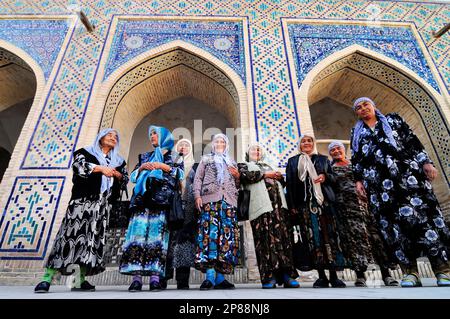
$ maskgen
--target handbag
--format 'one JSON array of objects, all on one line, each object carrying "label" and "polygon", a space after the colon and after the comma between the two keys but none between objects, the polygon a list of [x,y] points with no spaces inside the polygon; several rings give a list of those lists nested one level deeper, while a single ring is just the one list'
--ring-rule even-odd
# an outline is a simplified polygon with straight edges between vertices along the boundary
[{"label": "handbag", "polygon": [[[125,228],[128,226],[129,220],[131,216],[131,212],[129,208],[130,204],[128,193],[126,186],[120,190],[119,198],[112,203],[109,216],[108,225],[109,228]],[[123,196],[124,192],[126,195],[126,200],[123,200]]]},{"label": "handbag", "polygon": [[250,190],[249,190],[242,188],[240,188],[238,194],[237,217],[238,222],[239,221],[245,221],[249,219],[249,215],[250,195]]},{"label": "handbag", "polygon": [[184,223],[185,217],[182,202],[182,198],[180,190],[180,186],[178,169],[175,177],[176,182],[171,200],[170,208],[167,217],[167,221],[169,230],[177,230],[182,228]]},{"label": "handbag", "polygon": [[171,201],[174,193],[173,188],[173,187],[167,180],[152,179],[150,188],[151,200],[154,203],[161,206],[167,206],[171,205]]}]

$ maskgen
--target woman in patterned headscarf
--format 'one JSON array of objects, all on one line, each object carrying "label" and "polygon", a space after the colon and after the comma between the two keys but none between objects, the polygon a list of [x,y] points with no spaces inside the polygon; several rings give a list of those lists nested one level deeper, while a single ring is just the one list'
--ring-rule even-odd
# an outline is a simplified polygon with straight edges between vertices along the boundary
[{"label": "woman in patterned headscarf", "polygon": [[415,258],[428,257],[435,272],[438,286],[450,286],[450,272],[449,257],[450,231],[445,221],[430,182],[437,176],[437,172],[422,144],[406,123],[398,114],[392,113],[385,116],[375,107],[375,103],[368,97],[358,98],[354,103],[353,108],[359,119],[352,131],[352,159],[353,171],[356,182],[356,189],[360,196],[367,196],[369,203],[369,209],[379,223],[382,234],[390,249],[402,268],[404,275],[401,283],[401,287],[416,287],[421,286]]},{"label": "woman in patterned headscarf", "polygon": [[138,162],[130,177],[132,182],[136,184],[130,204],[132,214],[126,235],[120,267],[120,273],[128,275],[134,275],[132,283],[129,288],[130,292],[142,291],[142,276],[150,276],[150,291],[157,291],[162,290],[160,278],[165,278],[167,252],[169,241],[169,233],[166,216],[170,208],[170,199],[176,184],[184,178],[183,163],[174,164],[172,158],[172,149],[174,145],[174,140],[170,131],[163,127],[149,126],[149,137],[155,151],[140,154]]},{"label": "woman in patterned headscarf", "polygon": [[120,190],[126,187],[128,180],[125,161],[118,155],[119,143],[119,135],[115,129],[105,129],[100,132],[91,146],[77,150],[74,154],[74,161],[72,165],[73,173],[73,183],[72,194],[67,211],[55,240],[54,245],[46,264],[46,272],[42,282],[36,286],[35,292],[48,292],[53,276],[58,272],[64,275],[72,275],[79,266],[80,284],[71,289],[75,291],[94,291],[95,287],[85,280],[85,276],[91,276],[103,272],[105,268],[103,257],[106,230],[111,201],[119,196]]},{"label": "woman in patterned headscarf", "polygon": [[336,177],[336,184],[334,188],[336,196],[336,207],[339,212],[339,221],[342,226],[340,235],[343,250],[357,276],[355,286],[362,287],[366,287],[366,282],[364,273],[370,263],[376,262],[380,267],[382,278],[386,286],[397,286],[398,282],[391,277],[389,272],[389,268],[395,269],[397,265],[393,260],[387,249],[386,245],[380,234],[378,226],[372,215],[367,211],[367,198],[358,196],[355,186],[351,162],[345,157],[345,148],[342,142],[338,141],[334,141],[329,144],[328,149],[329,153],[332,158],[332,169]]},{"label": "woman in patterned headscarf", "polygon": [[[335,196],[332,186],[335,182],[335,177],[331,169],[331,165],[327,157],[316,153],[314,137],[308,135],[302,135],[299,141],[299,154],[289,158],[286,169],[287,191],[287,202],[293,218],[294,231],[294,246],[293,250],[296,267],[302,271],[316,269],[320,275],[313,286],[317,288],[333,287],[340,288],[346,286],[344,282],[338,279],[336,271],[344,268],[345,262],[340,245],[338,220],[334,206]],[[325,273],[325,269],[330,270],[330,280]]]},{"label": "woman in patterned headscarf", "polygon": [[246,163],[239,163],[240,180],[244,187],[250,191],[249,219],[252,227],[255,248],[262,285],[262,289],[267,289],[276,288],[276,284],[284,284],[284,288],[298,288],[300,284],[294,279],[299,276],[293,264],[292,249],[290,231],[289,214],[283,188],[285,183],[283,176],[280,172],[274,171],[272,167],[264,162],[264,150],[260,144],[254,144],[249,147],[246,157]]},{"label": "woman in patterned headscarf", "polygon": [[212,141],[212,153],[203,157],[197,169],[193,187],[196,207],[200,214],[198,222],[198,231],[195,261],[195,267],[206,274],[206,278],[201,285],[200,290],[219,289],[233,289],[234,285],[224,278],[224,274],[231,274],[238,262],[239,252],[239,231],[236,213],[239,176],[237,165],[228,155],[229,143],[227,136],[223,134],[216,134]]}]

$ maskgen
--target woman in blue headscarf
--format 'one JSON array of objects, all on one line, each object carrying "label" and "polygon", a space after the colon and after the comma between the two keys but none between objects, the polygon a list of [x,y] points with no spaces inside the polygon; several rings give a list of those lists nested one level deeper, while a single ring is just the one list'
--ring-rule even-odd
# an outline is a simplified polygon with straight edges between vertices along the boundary
[{"label": "woman in blue headscarf", "polygon": [[91,146],[77,150],[74,154],[74,161],[72,165],[73,173],[73,183],[72,194],[67,211],[55,240],[54,245],[46,264],[46,271],[42,282],[36,286],[35,292],[48,292],[52,279],[57,272],[67,275],[74,273],[79,266],[80,282],[71,290],[94,291],[95,287],[90,284],[85,280],[85,276],[90,276],[100,273],[106,269],[103,258],[107,223],[112,200],[117,198],[121,189],[125,188],[128,181],[125,160],[118,154],[119,144],[119,135],[115,129],[105,129],[100,132]]},{"label": "woman in blue headscarf", "polygon": [[149,126],[149,138],[155,150],[139,155],[138,163],[130,176],[131,181],[136,184],[130,204],[132,214],[126,235],[120,266],[120,273],[134,276],[129,288],[130,292],[142,291],[142,276],[150,276],[150,291],[158,291],[162,289],[160,278],[165,278],[167,253],[170,233],[167,225],[166,216],[170,208],[170,200],[176,184],[184,179],[183,163],[174,163],[172,157],[172,149],[174,145],[174,137],[167,128],[155,126]]},{"label": "woman in blue headscarf", "polygon": [[420,141],[407,124],[398,114],[392,113],[385,116],[375,107],[375,103],[366,96],[355,100],[353,108],[359,119],[352,131],[352,163],[353,171],[356,182],[356,190],[361,197],[368,197],[369,209],[379,224],[381,233],[385,240],[390,251],[402,268],[404,276],[401,282],[401,287],[417,287],[421,285],[417,267],[416,258],[423,257],[428,257],[435,272],[438,286],[450,286],[450,270],[449,257],[450,231],[443,217],[437,200],[432,188],[431,181],[437,176],[437,171]]}]

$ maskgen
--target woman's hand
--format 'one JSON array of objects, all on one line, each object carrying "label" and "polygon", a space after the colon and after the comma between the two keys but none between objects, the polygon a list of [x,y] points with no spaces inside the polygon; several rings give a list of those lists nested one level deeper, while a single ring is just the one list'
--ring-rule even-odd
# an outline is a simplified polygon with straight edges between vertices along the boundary
[{"label": "woman's hand", "polygon": [[196,198],[195,201],[195,206],[199,212],[200,211],[201,211],[203,205],[202,200],[200,197],[198,198]]},{"label": "woman's hand", "polygon": [[426,176],[429,181],[433,181],[437,176],[438,171],[437,170],[432,164],[428,163],[423,165],[423,169]]},{"label": "woman's hand", "polygon": [[146,162],[141,165],[139,169],[140,171],[145,170],[154,170],[155,168],[154,164],[156,163],[154,163]]},{"label": "woman's hand", "polygon": [[357,181],[356,184],[356,190],[357,196],[358,196],[363,199],[367,199],[367,196],[365,188],[362,182],[361,181]]},{"label": "woman's hand", "polygon": [[233,167],[234,166],[229,166],[228,169],[230,173],[235,179],[239,179],[240,178],[240,174],[237,168]]},{"label": "woman's hand", "polygon": [[325,174],[320,174],[314,181],[314,183],[322,183],[324,182],[326,178]]},{"label": "woman's hand", "polygon": [[113,176],[119,180],[121,180],[123,176],[120,172],[114,169],[113,172]]},{"label": "woman's hand", "polygon": [[265,178],[274,179],[278,179],[278,172],[274,171],[269,171],[265,173],[264,172],[264,176]]},{"label": "woman's hand", "polygon": [[114,169],[106,166],[103,166],[97,165],[93,170],[92,172],[96,173],[98,172],[106,176],[106,177],[110,177],[114,176]]}]

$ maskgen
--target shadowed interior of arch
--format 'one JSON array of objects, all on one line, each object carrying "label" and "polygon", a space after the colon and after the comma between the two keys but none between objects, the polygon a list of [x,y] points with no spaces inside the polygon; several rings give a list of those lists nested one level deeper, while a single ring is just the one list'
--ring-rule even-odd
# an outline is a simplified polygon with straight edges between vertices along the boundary
[{"label": "shadowed interior of arch", "polygon": [[9,164],[10,158],[13,152],[34,99],[36,92],[36,77],[30,66],[18,56],[0,47],[0,143],[0,182]]}]

